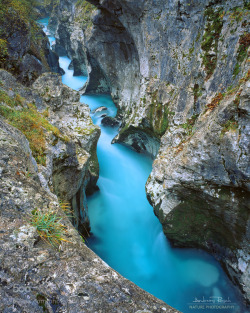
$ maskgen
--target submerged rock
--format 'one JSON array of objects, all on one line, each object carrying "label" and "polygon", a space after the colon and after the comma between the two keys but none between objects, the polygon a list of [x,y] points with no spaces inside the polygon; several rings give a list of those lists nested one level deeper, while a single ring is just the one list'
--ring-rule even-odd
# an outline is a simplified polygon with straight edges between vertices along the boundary
[{"label": "submerged rock", "polygon": [[93,113],[96,113],[101,112],[107,110],[107,108],[103,106],[99,107],[97,109],[93,110]]},{"label": "submerged rock", "polygon": [[105,126],[115,127],[119,125],[119,121],[118,120],[114,118],[109,116],[105,116],[101,121],[101,124]]}]

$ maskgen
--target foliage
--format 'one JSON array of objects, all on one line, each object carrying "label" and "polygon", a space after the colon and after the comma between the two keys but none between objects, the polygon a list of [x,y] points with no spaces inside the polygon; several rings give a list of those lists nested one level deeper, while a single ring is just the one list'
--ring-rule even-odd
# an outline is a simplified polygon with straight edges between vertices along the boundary
[{"label": "foliage", "polygon": [[238,126],[238,121],[237,121],[234,119],[230,120],[228,120],[223,126],[223,128],[221,132],[222,137],[226,132],[227,132],[231,130],[231,131],[235,131],[237,130],[239,125]]},{"label": "foliage", "polygon": [[65,201],[59,201],[60,207],[65,214],[68,218],[76,218],[76,217],[72,212],[71,206],[69,202]]},{"label": "foliage", "polygon": [[158,99],[158,90],[155,90],[152,94],[151,105],[150,103],[149,110],[149,119],[154,132],[157,136],[162,136],[165,132],[167,129],[169,125],[169,117],[175,113],[171,112],[168,107],[169,103],[165,104],[165,105],[159,102]]},{"label": "foliage", "polygon": [[242,35],[239,40],[239,48],[237,54],[237,62],[235,66],[233,74],[235,76],[233,77],[237,76],[240,70],[240,65],[244,60],[247,56],[247,52],[250,45],[250,33],[246,33]]},{"label": "foliage", "polygon": [[200,89],[199,84],[195,83],[197,84],[194,84],[193,90],[194,98],[194,102],[195,104],[198,99],[202,94],[201,87]]},{"label": "foliage", "polygon": [[31,104],[28,104],[28,107],[21,107],[16,108],[16,106],[22,106],[24,100],[21,96],[17,94],[14,98],[10,98],[4,91],[0,91],[0,104],[0,110],[0,114],[6,119],[8,123],[20,130],[26,137],[30,144],[31,149],[34,157],[39,164],[46,165],[46,157],[45,153],[46,149],[46,132],[51,132],[55,137],[67,142],[69,137],[61,134],[58,128],[49,123],[49,122],[42,114],[38,112],[35,106]]},{"label": "foliage", "polygon": [[14,23],[9,25],[9,26],[13,27],[17,26],[21,26],[22,23],[26,24],[33,20],[34,16],[34,11],[33,9],[36,2],[37,1],[31,0],[0,0],[0,20],[2,21],[7,19],[8,21]]},{"label": "foliage", "polygon": [[4,62],[8,54],[8,47],[7,40],[5,39],[0,39],[0,63]]},{"label": "foliage", "polygon": [[193,127],[199,115],[197,114],[195,114],[190,118],[186,120],[188,121],[180,126],[185,129],[187,133],[188,136],[191,136],[193,133]]},{"label": "foliage", "polygon": [[2,90],[0,90],[0,103],[4,103],[11,107],[14,107],[19,105],[23,105],[23,104],[25,100],[25,99],[18,94],[16,94],[14,98],[10,98],[6,92]]},{"label": "foliage", "polygon": [[216,95],[209,104],[206,105],[206,111],[208,110],[212,110],[211,111],[215,109],[219,104],[224,97],[225,96],[221,93],[220,93],[216,94]]},{"label": "foliage", "polygon": [[60,0],[43,0],[42,6],[43,5],[45,7],[47,7],[54,8],[58,6],[60,2]]},{"label": "foliage", "polygon": [[229,14],[229,18],[232,24],[235,20],[238,24],[247,14],[246,10],[243,9],[245,8],[239,7],[235,7],[230,11],[232,12],[228,12]]},{"label": "foliage", "polygon": [[83,28],[85,29],[91,27],[92,25],[92,20],[91,16],[94,10],[96,10],[96,7],[85,0],[78,0],[76,4],[76,7],[79,12],[80,12],[77,16],[76,21],[81,23]]},{"label": "foliage", "polygon": [[[24,53],[21,49],[26,48],[26,51],[28,51],[41,61],[46,66],[48,66],[47,61],[41,48],[46,46],[45,42],[47,39],[41,35],[41,30],[35,21],[36,15],[34,8],[36,4],[36,0],[0,0],[0,67],[8,69],[14,74],[17,70],[18,66],[16,65],[21,61],[20,58]],[[10,38],[18,38],[20,37],[20,54],[18,58],[9,52]],[[27,39],[27,46],[22,40],[26,37]],[[19,51],[15,51],[15,55],[19,53]]]},{"label": "foliage", "polygon": [[32,213],[30,217],[30,224],[35,227],[37,228],[38,233],[41,238],[53,246],[57,248],[60,245],[61,241],[66,241],[63,236],[67,233],[67,229],[66,226],[61,223],[62,219],[58,214],[58,212],[50,210],[46,212],[42,212],[42,211],[36,209]]},{"label": "foliage", "polygon": [[[201,47],[204,52],[203,57],[203,65],[205,66],[205,70],[207,74],[206,80],[207,79],[209,79],[212,75],[216,67],[217,61],[218,43],[223,24],[223,13],[221,8],[216,11],[212,10],[214,9],[210,7],[208,7],[205,12],[205,16],[207,20],[206,29],[205,27],[205,32],[202,39]],[[212,48],[215,53],[215,55],[210,53],[211,52]]]}]

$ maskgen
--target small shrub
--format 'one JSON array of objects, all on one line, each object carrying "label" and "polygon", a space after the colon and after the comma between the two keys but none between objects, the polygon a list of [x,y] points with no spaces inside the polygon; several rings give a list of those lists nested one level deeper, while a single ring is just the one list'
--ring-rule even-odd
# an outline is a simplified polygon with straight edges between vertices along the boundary
[{"label": "small shrub", "polygon": [[20,130],[26,137],[29,142],[32,153],[38,163],[44,166],[46,165],[46,132],[52,132],[55,137],[59,138],[65,142],[69,142],[69,138],[66,136],[61,134],[59,129],[53,125],[41,114],[37,111],[35,106],[29,103],[27,104],[28,108],[22,108],[22,110],[18,110],[14,108],[15,104],[24,101],[23,98],[18,95],[13,99],[8,96],[6,92],[0,92],[0,103],[2,102],[6,105],[0,105],[0,113],[8,122],[10,124]]},{"label": "small shrub", "polygon": [[7,40],[3,39],[0,39],[0,63],[4,62],[5,61],[7,56],[8,56],[8,45]]},{"label": "small shrub", "polygon": [[34,210],[30,218],[30,224],[35,227],[37,228],[38,233],[40,237],[48,243],[57,248],[60,245],[61,241],[68,241],[63,238],[64,236],[67,232],[66,226],[65,226],[61,223],[62,219],[62,218],[58,216],[57,212],[52,211],[44,212],[38,210]]},{"label": "small shrub", "polygon": [[247,52],[250,44],[250,33],[245,33],[247,34],[242,35],[239,40],[239,48],[237,54],[237,62],[234,69],[233,76],[235,77],[239,74],[240,70],[241,63],[242,63],[247,56]]},{"label": "small shrub", "polygon": [[[214,9],[210,7],[208,7],[205,12],[205,16],[207,20],[205,31],[202,40],[201,47],[204,52],[203,55],[203,63],[207,75],[206,79],[209,79],[212,75],[216,67],[217,62],[218,44],[220,36],[221,31],[223,26],[223,12],[221,8],[220,8],[216,11],[212,10]],[[210,52],[212,49],[215,53],[215,55],[211,54]]]},{"label": "small shrub", "polygon": [[218,93],[206,107],[206,111],[209,110],[214,110],[214,108],[216,108],[224,97],[222,93]]},{"label": "small shrub", "polygon": [[236,131],[237,130],[239,125],[238,126],[238,121],[237,121],[234,119],[230,120],[228,120],[223,126],[223,128],[221,132],[221,135],[222,137],[225,133],[231,131],[229,130],[234,131]]},{"label": "small shrub", "polygon": [[192,135],[194,130],[193,127],[199,115],[198,114],[194,114],[191,118],[187,119],[187,122],[183,124],[181,124],[181,127],[186,130],[188,136],[191,136]]}]

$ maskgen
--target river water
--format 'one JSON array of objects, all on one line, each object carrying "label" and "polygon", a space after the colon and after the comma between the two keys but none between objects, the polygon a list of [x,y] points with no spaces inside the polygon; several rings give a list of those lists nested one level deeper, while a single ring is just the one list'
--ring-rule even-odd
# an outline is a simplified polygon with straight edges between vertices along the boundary
[{"label": "river water", "polygon": [[[87,239],[88,246],[94,251],[107,263],[121,274],[142,288],[174,307],[185,313],[192,312],[206,312],[213,313],[217,312],[232,313],[247,312],[243,307],[232,284],[217,261],[207,253],[196,249],[173,249],[164,235],[160,224],[146,198],[145,184],[152,167],[152,161],[147,155],[139,154],[120,144],[111,144],[112,139],[118,133],[118,128],[105,127],[101,125],[102,114],[106,114],[115,117],[117,110],[110,96],[106,95],[82,95],[81,101],[89,105],[93,122],[101,127],[101,136],[98,143],[97,152],[100,168],[100,176],[98,182],[99,190],[88,198],[89,215],[91,227],[91,237]],[[73,77],[73,70],[69,70],[70,59],[65,55],[59,59],[60,65],[66,73],[62,77],[63,83],[76,90],[83,86],[88,78],[83,76]],[[48,18],[39,21],[47,32]],[[96,113],[92,111],[101,106],[105,106],[107,110]],[[55,39],[48,34],[51,44]]]}]

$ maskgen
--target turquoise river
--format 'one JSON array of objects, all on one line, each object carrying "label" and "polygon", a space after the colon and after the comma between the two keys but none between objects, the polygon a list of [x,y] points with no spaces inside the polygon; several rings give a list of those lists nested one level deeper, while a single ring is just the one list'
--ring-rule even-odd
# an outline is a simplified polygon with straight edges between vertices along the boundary
[{"label": "turquoise river", "polygon": [[[91,225],[91,237],[87,239],[87,245],[107,263],[125,277],[150,293],[161,299],[173,307],[183,312],[204,312],[243,313],[247,312],[237,295],[234,287],[222,269],[219,263],[210,255],[202,251],[194,249],[173,249],[164,235],[160,224],[146,198],[145,184],[152,167],[152,159],[145,155],[136,153],[131,149],[120,144],[110,144],[117,132],[118,128],[105,127],[101,126],[101,115],[105,114],[114,117],[117,111],[110,95],[81,95],[81,101],[89,105],[93,122],[101,127],[101,136],[98,143],[97,152],[100,168],[100,176],[98,182],[99,191],[88,197],[89,216]],[[71,60],[66,56],[59,58],[60,66],[66,71],[62,78],[63,83],[77,90],[86,83],[87,77],[79,76],[74,78],[73,71],[68,69]],[[47,28],[48,18],[38,21],[43,25],[51,44],[56,40],[50,35]],[[92,111],[101,106],[105,106],[107,110],[96,113]]]}]

